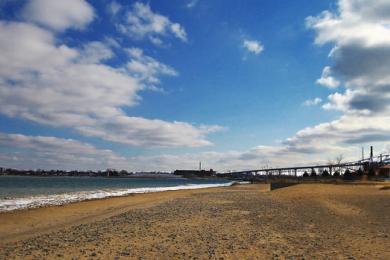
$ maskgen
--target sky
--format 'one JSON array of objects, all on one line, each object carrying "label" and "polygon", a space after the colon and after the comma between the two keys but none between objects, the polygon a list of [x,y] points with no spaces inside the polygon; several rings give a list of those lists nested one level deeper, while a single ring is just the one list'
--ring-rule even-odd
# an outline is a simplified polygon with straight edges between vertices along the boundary
[{"label": "sky", "polygon": [[164,1],[76,0],[59,1],[45,0],[0,0],[0,166],[24,169],[100,170],[110,168],[138,171],[172,171],[176,169],[197,169],[200,160],[204,167],[220,171],[258,169],[265,167],[291,166],[327,162],[342,154],[346,160],[360,159],[362,146],[367,150],[372,144],[376,154],[390,152],[390,0],[317,0],[275,1],[179,0]]}]

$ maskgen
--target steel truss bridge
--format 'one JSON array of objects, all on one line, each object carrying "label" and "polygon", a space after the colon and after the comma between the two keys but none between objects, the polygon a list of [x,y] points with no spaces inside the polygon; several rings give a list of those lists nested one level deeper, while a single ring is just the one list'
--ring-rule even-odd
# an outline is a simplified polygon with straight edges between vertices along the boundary
[{"label": "steel truss bridge", "polygon": [[221,173],[217,175],[223,176],[223,175],[232,177],[237,176],[252,176],[257,175],[272,176],[276,175],[293,176],[298,176],[298,174],[308,170],[312,171],[316,169],[319,170],[327,170],[332,175],[333,170],[338,169],[347,169],[356,170],[363,167],[367,167],[376,166],[376,167],[385,165],[390,163],[390,154],[381,154],[381,155],[364,159],[357,161],[347,162],[336,164],[321,164],[305,166],[286,167],[276,168],[265,168],[261,169],[238,171],[234,171],[225,173]]}]

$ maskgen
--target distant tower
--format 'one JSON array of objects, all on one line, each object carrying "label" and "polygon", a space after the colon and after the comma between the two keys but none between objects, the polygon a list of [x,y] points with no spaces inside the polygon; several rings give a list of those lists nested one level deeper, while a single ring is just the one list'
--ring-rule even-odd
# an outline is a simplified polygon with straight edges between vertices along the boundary
[{"label": "distant tower", "polygon": [[370,161],[373,162],[373,146],[370,146]]},{"label": "distant tower", "polygon": [[202,168],[201,161],[199,163],[199,170],[200,172]]},{"label": "distant tower", "polygon": [[364,147],[362,147],[362,162],[364,159]]}]

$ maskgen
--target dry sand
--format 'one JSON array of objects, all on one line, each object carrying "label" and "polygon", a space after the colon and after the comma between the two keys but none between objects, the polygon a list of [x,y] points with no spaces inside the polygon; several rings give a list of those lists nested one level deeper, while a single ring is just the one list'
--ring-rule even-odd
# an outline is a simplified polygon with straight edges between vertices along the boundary
[{"label": "dry sand", "polygon": [[382,189],[377,185],[354,185],[302,184],[268,192],[265,185],[260,184],[196,190],[140,194],[126,197],[76,203],[59,207],[51,207],[0,214],[0,259],[63,259],[210,259],[386,259],[390,259],[390,189]]}]

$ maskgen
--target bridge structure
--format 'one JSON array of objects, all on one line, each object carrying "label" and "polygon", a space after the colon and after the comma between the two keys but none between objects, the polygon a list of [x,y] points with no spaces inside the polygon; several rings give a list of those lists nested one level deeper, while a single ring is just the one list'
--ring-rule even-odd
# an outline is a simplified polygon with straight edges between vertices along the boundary
[{"label": "bridge structure", "polygon": [[301,166],[286,167],[274,168],[266,168],[250,170],[237,171],[233,171],[225,173],[220,173],[217,175],[224,176],[228,176],[232,177],[237,176],[282,176],[294,176],[296,177],[300,174],[305,171],[309,171],[308,174],[312,171],[318,170],[315,172],[319,173],[322,171],[327,170],[330,175],[332,175],[334,171],[339,171],[342,169],[356,170],[361,169],[367,170],[373,167],[379,167],[385,165],[390,164],[390,154],[382,154],[375,157],[374,156],[356,161],[347,162],[334,164],[321,164]]}]

